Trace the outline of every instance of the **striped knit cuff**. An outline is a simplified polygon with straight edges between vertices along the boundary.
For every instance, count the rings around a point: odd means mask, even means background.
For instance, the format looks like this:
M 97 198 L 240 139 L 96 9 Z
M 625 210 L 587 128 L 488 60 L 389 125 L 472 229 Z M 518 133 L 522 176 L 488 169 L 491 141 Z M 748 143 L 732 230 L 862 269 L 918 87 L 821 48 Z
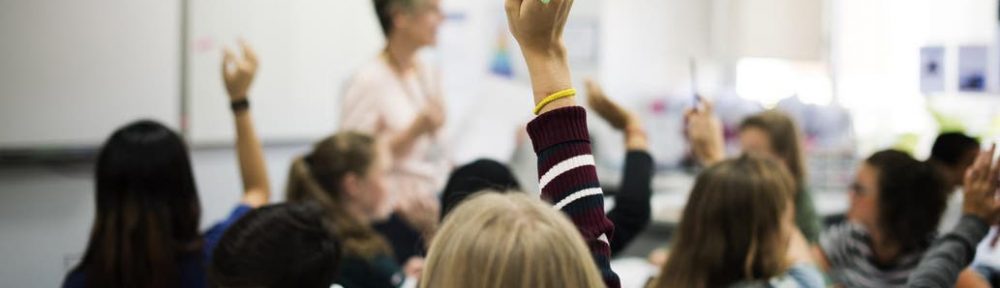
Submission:
M 535 152 L 540 153 L 551 147 L 562 143 L 578 141 L 590 142 L 586 119 L 586 110 L 579 106 L 574 106 L 553 110 L 538 116 L 528 124 L 527 130 L 532 140 Z

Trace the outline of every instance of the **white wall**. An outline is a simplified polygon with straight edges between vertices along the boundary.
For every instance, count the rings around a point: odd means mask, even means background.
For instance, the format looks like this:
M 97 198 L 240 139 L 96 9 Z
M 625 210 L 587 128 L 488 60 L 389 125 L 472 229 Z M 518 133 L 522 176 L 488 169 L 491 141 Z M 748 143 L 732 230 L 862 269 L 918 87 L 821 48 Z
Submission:
M 180 103 L 180 2 L 161 0 L 106 0 L 72 1 L 41 0 L 21 1 L 0 1 L 0 111 L 0 148 L 96 147 L 115 128 L 138 118 L 152 118 L 177 129 Z
M 0 248 L 0 287 L 59 287 L 68 270 L 76 265 L 87 243 L 94 215 L 94 196 L 92 164 L 69 165 L 0 167 Z M 235 153 L 231 148 L 193 151 L 192 158 L 203 211 L 201 223 L 204 229 L 224 218 L 233 208 L 242 193 Z M 293 147 L 266 148 L 265 153 L 273 191 L 272 200 L 282 199 L 290 161 L 299 154 L 307 151 L 308 147 Z
M 331 1 L 297 0 L 276 1 L 264 0 L 220 0 L 216 1 L 191 1 L 187 77 L 189 84 L 188 88 L 190 137 L 195 144 L 230 143 L 235 131 L 229 120 L 228 104 L 220 73 L 222 49 L 227 46 L 235 49 L 238 38 L 244 38 L 255 48 L 260 58 L 260 69 L 250 92 L 259 134 L 264 142 L 308 142 L 334 132 L 337 127 L 339 99 L 347 81 L 359 67 L 377 56 L 383 44 L 383 38 L 370 0 L 345 0 Z
M 960 45 L 991 44 L 995 41 L 997 2 L 990 0 L 837 0 L 832 2 L 832 55 L 838 100 L 846 107 L 852 110 L 863 154 L 893 144 L 901 135 L 911 133 L 921 135 L 920 151 L 927 151 L 938 129 L 927 109 L 928 98 L 919 91 L 919 51 L 922 46 L 939 45 L 947 48 L 945 69 L 947 92 L 929 99 L 935 103 L 942 103 L 947 110 L 968 116 L 967 121 L 988 122 L 991 115 L 996 115 L 997 97 L 984 95 L 959 95 L 957 91 L 957 50 Z

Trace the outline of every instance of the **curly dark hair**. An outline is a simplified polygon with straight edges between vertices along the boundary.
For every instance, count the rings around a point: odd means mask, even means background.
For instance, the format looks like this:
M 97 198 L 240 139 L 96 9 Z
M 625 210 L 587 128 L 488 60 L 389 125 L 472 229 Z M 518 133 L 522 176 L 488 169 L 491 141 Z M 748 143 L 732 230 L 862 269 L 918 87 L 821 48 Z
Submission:
M 874 154 L 865 161 L 879 171 L 878 182 L 879 195 L 878 206 L 879 226 L 881 231 L 892 241 L 899 245 L 903 252 L 907 252 L 927 248 L 936 233 L 942 214 L 945 209 L 949 190 L 944 176 L 936 169 L 929 164 L 916 160 L 906 153 L 894 150 L 886 150 Z

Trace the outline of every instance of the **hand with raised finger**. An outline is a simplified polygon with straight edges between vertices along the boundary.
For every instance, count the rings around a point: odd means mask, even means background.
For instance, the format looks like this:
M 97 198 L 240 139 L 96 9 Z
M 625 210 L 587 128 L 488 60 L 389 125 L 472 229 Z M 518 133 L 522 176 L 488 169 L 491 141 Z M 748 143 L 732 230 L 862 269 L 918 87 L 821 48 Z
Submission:
M 228 48 L 224 49 L 224 56 L 222 66 L 223 77 L 228 94 L 232 101 L 246 99 L 249 88 L 253 81 L 258 67 L 258 59 L 254 50 L 246 42 L 241 40 L 240 44 L 243 56 L 239 58 L 234 51 Z
M 690 109 L 685 112 L 686 129 L 692 150 L 695 156 L 705 165 L 710 165 L 722 160 L 725 158 L 725 146 L 724 133 L 721 122 L 714 114 L 714 106 L 711 101 L 703 100 L 700 109 Z
M 997 199 L 998 177 L 998 173 L 1000 173 L 1000 165 L 993 161 L 992 158 L 996 148 L 995 144 L 988 150 L 980 153 L 973 164 L 966 172 L 964 179 L 964 188 L 963 213 L 973 215 L 982 219 L 988 223 L 997 224 L 1000 219 L 1000 204 Z
M 630 126 L 639 124 L 638 118 L 630 111 L 622 107 L 617 103 L 608 98 L 601 86 L 592 79 L 587 79 L 585 83 L 586 85 L 588 97 L 588 105 L 592 109 L 602 118 L 608 122 L 611 126 L 620 131 L 624 131 Z

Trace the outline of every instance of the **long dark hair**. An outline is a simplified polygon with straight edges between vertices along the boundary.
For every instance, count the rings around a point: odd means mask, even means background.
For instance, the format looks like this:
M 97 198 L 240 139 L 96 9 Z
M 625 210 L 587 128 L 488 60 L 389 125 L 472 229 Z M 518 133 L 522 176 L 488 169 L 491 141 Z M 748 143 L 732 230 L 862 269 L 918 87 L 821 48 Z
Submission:
M 791 208 L 794 189 L 794 180 L 784 166 L 774 161 L 745 155 L 739 158 L 722 162 L 706 170 L 698 176 L 680 222 L 670 258 L 652 287 L 662 288 L 681 287 L 687 288 L 724 287 L 740 281 L 770 279 L 785 271 L 787 267 L 784 256 L 787 249 L 787 238 L 783 238 L 782 217 Z
M 325 216 L 323 208 L 316 203 L 296 204 L 285 203 L 263 207 L 250 212 L 235 223 L 224 233 L 213 255 L 209 270 L 209 280 L 213 287 L 281 287 L 326 288 L 332 285 L 338 272 L 341 255 L 341 246 L 332 233 L 332 226 Z
M 894 150 L 886 150 L 873 154 L 865 162 L 879 170 L 878 183 L 878 227 L 903 253 L 927 248 L 936 234 L 939 222 L 946 206 L 949 189 L 943 175 L 930 164 L 916 160 L 906 153 Z
M 180 285 L 179 259 L 187 255 L 197 255 L 201 247 L 201 238 L 199 233 L 200 205 L 187 148 L 178 134 L 156 122 L 145 120 L 132 123 L 116 131 L 103 146 L 96 164 L 96 214 L 86 252 L 76 271 L 85 273 L 88 287 L 176 287 Z

